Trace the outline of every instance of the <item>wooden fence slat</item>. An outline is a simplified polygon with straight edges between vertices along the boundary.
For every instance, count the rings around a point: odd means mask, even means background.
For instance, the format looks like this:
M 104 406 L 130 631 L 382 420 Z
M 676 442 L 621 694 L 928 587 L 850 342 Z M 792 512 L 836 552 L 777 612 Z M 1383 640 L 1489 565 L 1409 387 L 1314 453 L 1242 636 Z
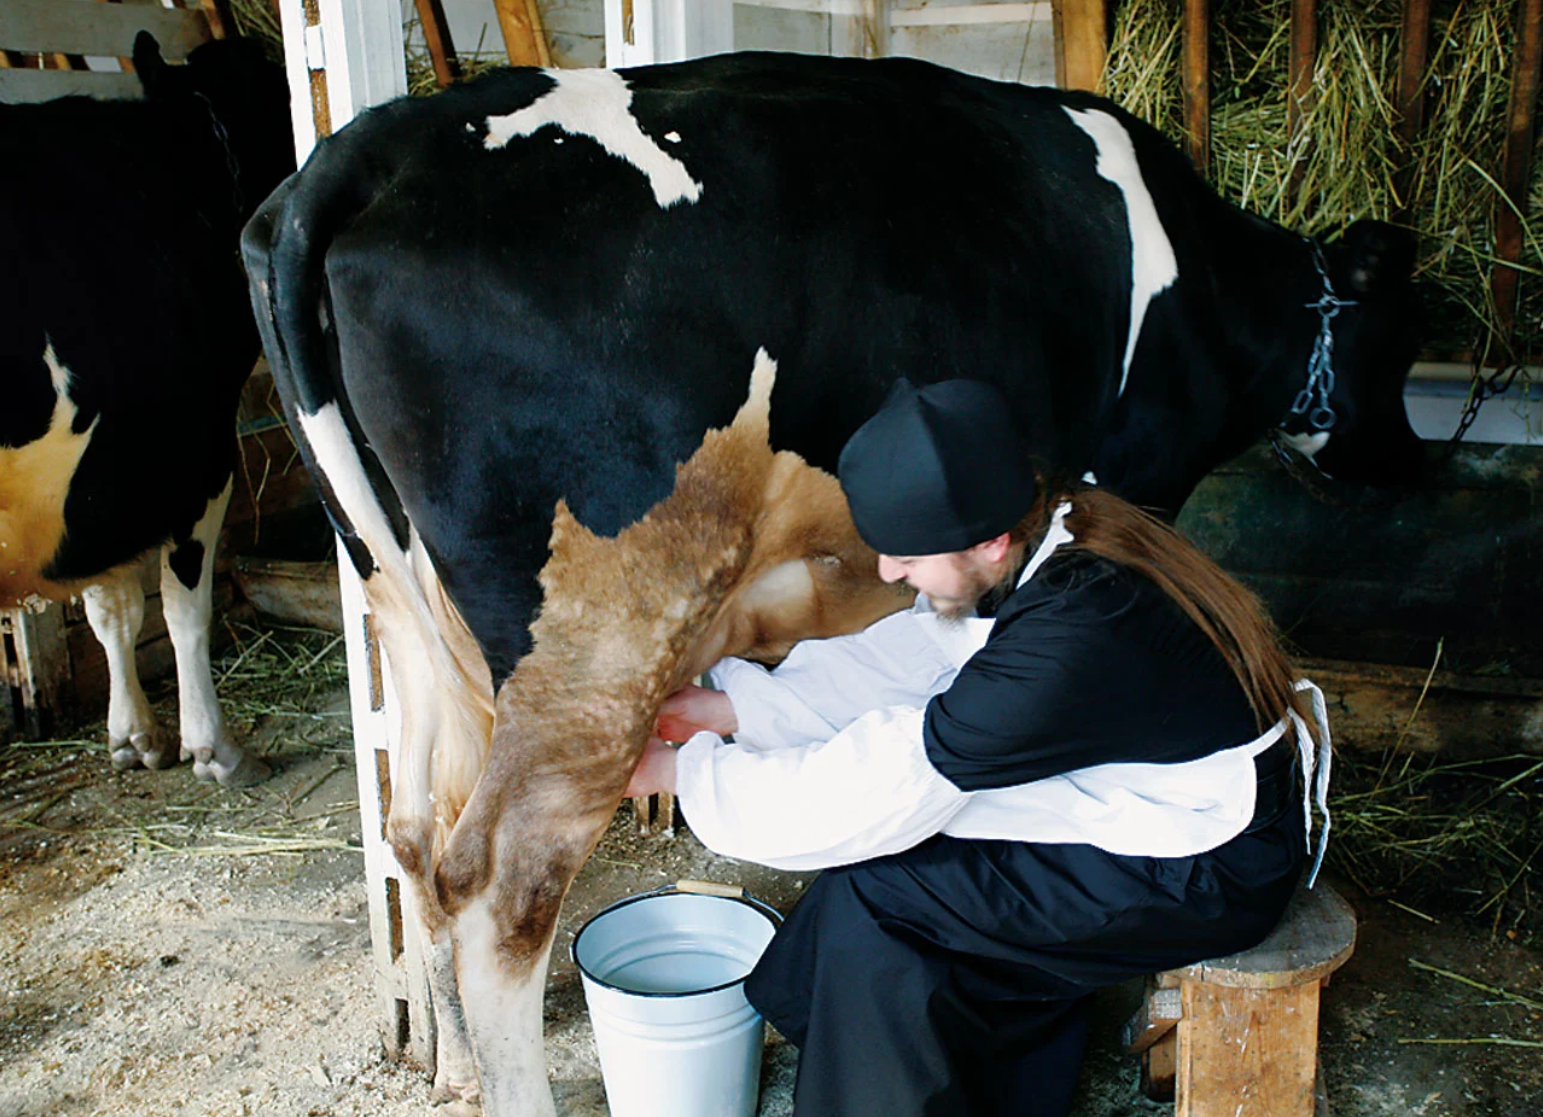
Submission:
M 441 0 L 414 0 L 438 86 L 444 88 L 460 78 L 461 70 Z
M 1052 15 L 1054 30 L 1057 82 L 1060 88 L 1096 91 L 1106 63 L 1109 33 L 1104 0 L 1052 0 Z
M 1201 174 L 1207 174 L 1210 151 L 1210 107 L 1209 56 L 1210 0 L 1185 0 L 1183 50 L 1184 69 L 1183 82 L 1184 125 L 1187 135 L 1187 150 L 1192 162 Z
M 494 0 L 495 8 L 511 65 L 551 67 L 551 59 L 539 10 L 534 0 Z
M 1314 99 L 1313 79 L 1316 60 L 1317 36 L 1316 0 L 1292 0 L 1290 22 L 1290 43 L 1289 62 L 1290 82 L 1287 107 L 1288 123 L 1288 143 L 1295 145 Z
M 29 69 L 2 69 L 0 73 L 0 102 L 37 102 L 63 96 L 79 94 L 109 99 L 133 99 L 142 96 L 139 80 L 135 74 Z
M 1413 166 L 1412 149 L 1423 129 L 1426 103 L 1425 83 L 1431 25 L 1431 0 L 1404 0 L 1397 102 L 1399 121 L 1397 133 L 1406 164 L 1396 172 L 1394 180 L 1397 209 L 1393 215 L 1396 222 L 1406 223 L 1412 211 Z
M 105 4 L 87 0 L 6 0 L 0 7 L 0 48 L 31 53 L 58 53 L 110 57 L 130 55 L 135 34 L 142 29 L 152 33 L 160 44 L 163 56 L 171 61 L 179 61 L 211 36 L 209 21 L 201 9 L 172 9 L 136 4 Z
M 1499 203 L 1496 225 L 1496 257 L 1491 279 L 1491 289 L 1495 304 L 1498 340 L 1503 346 L 1508 342 L 1515 313 L 1520 272 L 1507 264 L 1520 260 L 1523 232 L 1519 211 L 1525 214 L 1531 170 L 1536 107 L 1543 67 L 1543 0 L 1522 0 L 1518 7 L 1518 23 L 1501 183 L 1509 203 Z

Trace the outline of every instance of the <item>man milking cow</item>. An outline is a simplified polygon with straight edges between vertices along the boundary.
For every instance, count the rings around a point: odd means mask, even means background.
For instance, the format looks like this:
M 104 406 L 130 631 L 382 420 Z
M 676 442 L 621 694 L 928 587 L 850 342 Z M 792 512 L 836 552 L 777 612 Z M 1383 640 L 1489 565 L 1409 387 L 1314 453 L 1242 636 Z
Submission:
M 803 643 L 775 671 L 728 659 L 712 672 L 718 691 L 687 687 L 664 704 L 659 730 L 684 746 L 651 740 L 627 793 L 675 792 L 694 831 L 715 852 L 786 869 L 826 869 L 793 911 L 746 984 L 749 1000 L 801 1050 L 794 1111 L 801 1117 L 1063 1114 L 1069 1105 L 1087 1029 L 1087 997 L 1098 987 L 1257 945 L 1278 920 L 1299 879 L 1308 847 L 1305 797 L 1298 790 L 1298 758 L 1311 786 L 1316 737 L 1296 709 L 1299 691 L 1270 621 L 1254 597 L 1165 525 L 1105 491 L 1036 476 L 999 392 L 980 381 L 950 380 L 916 390 L 904 380 L 844 447 L 838 473 L 860 535 L 880 554 L 879 574 L 919 590 L 916 606 L 853 636 Z

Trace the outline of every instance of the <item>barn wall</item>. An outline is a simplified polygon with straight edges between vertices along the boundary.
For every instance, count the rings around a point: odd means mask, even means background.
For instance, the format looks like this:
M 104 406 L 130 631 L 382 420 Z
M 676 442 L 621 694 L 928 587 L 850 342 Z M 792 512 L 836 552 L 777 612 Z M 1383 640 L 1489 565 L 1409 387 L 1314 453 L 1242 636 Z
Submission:
M 895 28 L 889 52 L 898 55 L 922 58 L 981 76 L 1030 84 L 1054 84 L 1054 45 L 1047 4 L 1038 19 L 936 26 L 901 26 Z M 738 2 L 734 6 L 735 48 L 822 54 L 832 53 L 831 16 L 787 7 Z M 540 7 L 556 64 L 565 67 L 605 65 L 603 0 L 541 0 Z M 473 53 L 481 42 L 484 51 L 500 51 L 502 44 L 491 0 L 443 0 L 454 46 L 462 53 Z M 921 0 L 898 0 L 891 7 L 900 14 L 925 9 L 933 12 L 951 5 Z M 406 14 L 412 11 L 412 0 L 403 0 Z

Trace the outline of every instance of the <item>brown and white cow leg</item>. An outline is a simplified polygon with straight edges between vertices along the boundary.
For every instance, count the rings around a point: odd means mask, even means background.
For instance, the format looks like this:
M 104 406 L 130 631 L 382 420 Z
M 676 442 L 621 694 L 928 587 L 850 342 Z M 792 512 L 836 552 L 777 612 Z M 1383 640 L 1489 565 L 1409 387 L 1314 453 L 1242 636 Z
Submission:
M 485 1117 L 552 1117 L 554 1112 L 544 1051 L 542 1001 L 557 918 L 566 891 L 613 816 L 631 764 L 627 759 L 574 755 L 587 746 L 590 727 L 554 719 L 542 725 L 542 739 L 551 748 L 531 747 L 556 762 L 547 772 L 524 756 L 512 765 L 494 763 L 478 787 L 442 857 L 437 875 L 442 903 L 453 913 L 458 979 L 481 1078 Z
M 177 758 L 163 737 L 142 688 L 138 675 L 135 652 L 144 617 L 144 593 L 137 566 L 115 570 L 82 591 L 88 622 L 104 649 L 109 677 L 108 735 L 112 766 L 118 771 L 135 767 L 162 768 L 174 764 Z
M 262 781 L 271 773 L 268 765 L 241 750 L 230 737 L 221 714 L 213 682 L 210 652 L 213 570 L 216 544 L 233 486 L 229 479 L 220 494 L 211 500 L 187 541 L 163 547 L 160 579 L 163 610 L 175 654 L 178 683 L 181 759 L 193 759 L 195 776 L 229 787 L 243 787 Z
M 378 571 L 364 583 L 392 672 L 400 714 L 400 732 L 394 758 L 391 805 L 387 821 L 387 837 L 413 895 L 428 953 L 427 966 L 435 1023 L 434 1099 L 476 1100 L 479 1092 L 477 1071 L 457 984 L 450 927 L 434 888 L 432 876 L 439 808 L 456 809 L 470 792 L 470 780 L 462 791 L 446 785 L 439 795 L 434 766 L 436 754 L 465 755 L 478 767 L 486 750 L 486 724 L 467 714 L 478 705 L 455 670 L 437 654 L 434 631 L 416 631 L 417 613 L 400 596 L 401 581 L 387 582 Z

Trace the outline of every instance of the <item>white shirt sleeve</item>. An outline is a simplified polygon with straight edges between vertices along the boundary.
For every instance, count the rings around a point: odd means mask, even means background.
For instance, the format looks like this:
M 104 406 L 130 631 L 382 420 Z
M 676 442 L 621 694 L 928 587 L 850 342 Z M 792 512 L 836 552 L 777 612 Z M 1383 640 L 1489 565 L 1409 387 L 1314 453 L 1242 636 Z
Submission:
M 719 854 L 787 870 L 808 870 L 834 867 L 904 850 L 938 833 L 970 798 L 934 769 L 926 757 L 922 734 L 923 708 L 913 706 L 869 711 L 830 739 L 799 747 L 760 748 L 744 742 L 726 744 L 716 733 L 698 733 L 677 751 L 677 795 L 693 832 L 707 846 Z
M 712 684 L 729 695 L 738 722 L 735 739 L 762 749 L 791 747 L 827 741 L 867 712 L 892 707 L 924 707 L 929 698 L 947 687 L 959 667 L 948 648 L 939 642 L 937 618 L 922 606 L 884 618 L 858 634 L 799 643 L 774 671 L 740 659 L 725 659 L 709 671 Z

